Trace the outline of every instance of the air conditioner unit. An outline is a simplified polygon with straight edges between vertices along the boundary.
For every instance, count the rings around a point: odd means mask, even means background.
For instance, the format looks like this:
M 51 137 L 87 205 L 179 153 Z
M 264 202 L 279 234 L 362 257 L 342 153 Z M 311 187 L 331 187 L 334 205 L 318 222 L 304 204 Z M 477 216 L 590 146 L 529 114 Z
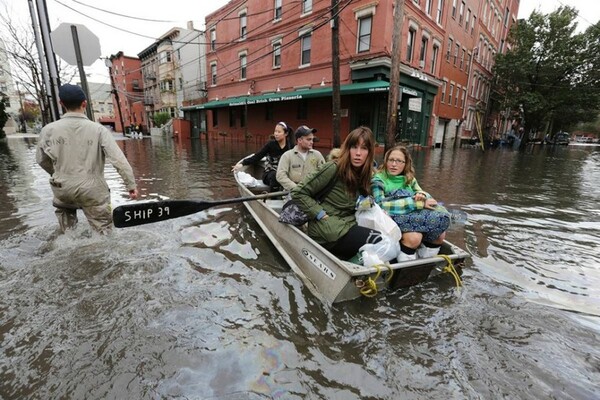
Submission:
M 425 66 L 425 62 L 426 61 L 422 60 L 420 61 L 419 62 L 419 68 L 423 69 Z

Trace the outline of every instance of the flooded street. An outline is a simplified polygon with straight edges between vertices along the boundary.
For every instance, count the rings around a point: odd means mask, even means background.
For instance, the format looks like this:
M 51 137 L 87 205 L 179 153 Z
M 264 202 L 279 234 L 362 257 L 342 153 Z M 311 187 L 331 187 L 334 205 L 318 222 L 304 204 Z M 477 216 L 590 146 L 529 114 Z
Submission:
M 327 307 L 315 299 L 286 264 L 242 204 L 217 207 L 183 218 L 114 231 L 103 238 L 92 233 L 82 213 L 77 229 L 58 236 L 47 173 L 35 164 L 35 138 L 10 137 L 0 145 L 0 399 L 493 399 L 598 399 L 600 383 L 600 147 L 537 146 L 524 153 L 507 150 L 454 149 L 413 151 L 419 184 L 448 207 L 468 212 L 468 222 L 453 227 L 446 239 L 473 254 L 463 273 L 464 286 L 458 290 L 448 275 L 374 299 L 363 299 Z M 235 161 L 257 149 L 256 145 L 198 141 L 180 144 L 167 137 L 119 141 L 135 172 L 143 199 L 219 199 L 239 196 L 230 170 Z M 114 206 L 130 201 L 115 169 L 106 168 Z

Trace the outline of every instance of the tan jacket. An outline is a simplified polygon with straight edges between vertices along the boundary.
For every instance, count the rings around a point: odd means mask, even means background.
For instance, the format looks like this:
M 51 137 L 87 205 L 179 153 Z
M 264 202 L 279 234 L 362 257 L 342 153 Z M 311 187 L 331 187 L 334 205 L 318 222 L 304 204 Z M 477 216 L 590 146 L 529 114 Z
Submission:
M 105 161 L 110 162 L 124 180 L 127 190 L 132 190 L 136 188 L 135 180 L 131 166 L 118 146 L 111 132 L 101 125 L 91 121 L 83 113 L 73 112 L 67 112 L 59 120 L 45 126 L 41 131 L 36 156 L 37 163 L 51 175 L 50 181 L 55 197 L 64 202 L 87 206 L 103 204 L 110 201 L 109 189 L 104 176 Z
M 291 190 L 303 179 L 318 169 L 322 165 L 325 163 L 324 157 L 322 155 L 319 151 L 313 149 L 309 150 L 305 160 L 303 159 L 298 150 L 298 145 L 284 153 L 280 159 L 277 170 L 276 178 L 280 185 L 286 190 Z

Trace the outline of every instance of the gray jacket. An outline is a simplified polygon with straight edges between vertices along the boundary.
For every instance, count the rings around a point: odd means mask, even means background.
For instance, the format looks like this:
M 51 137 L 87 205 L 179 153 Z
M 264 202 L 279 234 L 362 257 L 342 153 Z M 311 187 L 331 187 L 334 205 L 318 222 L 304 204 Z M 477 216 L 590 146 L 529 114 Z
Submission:
M 41 131 L 37 149 L 36 158 L 37 163 L 51 175 L 50 181 L 55 197 L 66 203 L 72 203 L 85 206 L 100 205 L 110 201 L 109 189 L 104 176 L 104 168 L 106 160 L 111 163 L 124 180 L 127 191 L 137 188 L 131 166 L 118 146 L 111 132 L 101 125 L 91 121 L 83 113 L 73 112 L 67 112 L 59 120 L 45 126 Z

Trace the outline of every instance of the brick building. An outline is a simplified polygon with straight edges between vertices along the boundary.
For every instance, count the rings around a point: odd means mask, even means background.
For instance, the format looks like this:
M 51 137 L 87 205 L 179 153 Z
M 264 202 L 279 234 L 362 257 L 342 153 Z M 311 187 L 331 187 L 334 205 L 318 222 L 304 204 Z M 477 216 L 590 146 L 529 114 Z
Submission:
M 110 64 L 109 69 L 110 76 L 113 89 L 113 97 L 115 124 L 115 131 L 125 133 L 129 127 L 139 125 L 144 132 L 148 132 L 148 126 L 144 110 L 143 99 L 143 85 L 140 59 L 124 55 L 123 52 L 119 52 L 109 57 Z
M 276 122 L 282 120 L 293 126 L 304 124 L 317 127 L 322 146 L 329 146 L 333 139 L 332 129 L 331 18 L 330 2 L 271 0 L 267 9 L 263 0 L 232 0 L 228 4 L 206 17 L 207 37 L 206 61 L 208 76 L 206 103 L 183 107 L 187 119 L 206 118 L 208 135 L 241 140 L 251 136 L 263 139 L 270 135 Z M 463 131 L 474 119 L 475 107 L 479 102 L 487 103 L 492 58 L 508 32 L 497 24 L 506 8 L 509 22 L 513 22 L 518 8 L 518 0 L 405 0 L 402 27 L 400 93 L 396 140 L 431 146 Z M 379 142 L 384 142 L 391 63 L 394 0 L 340 0 L 338 7 L 340 52 L 341 130 L 342 139 L 354 127 L 364 124 L 372 128 Z M 467 88 L 475 81 L 479 90 L 468 96 Z M 473 61 L 473 54 L 481 56 Z

